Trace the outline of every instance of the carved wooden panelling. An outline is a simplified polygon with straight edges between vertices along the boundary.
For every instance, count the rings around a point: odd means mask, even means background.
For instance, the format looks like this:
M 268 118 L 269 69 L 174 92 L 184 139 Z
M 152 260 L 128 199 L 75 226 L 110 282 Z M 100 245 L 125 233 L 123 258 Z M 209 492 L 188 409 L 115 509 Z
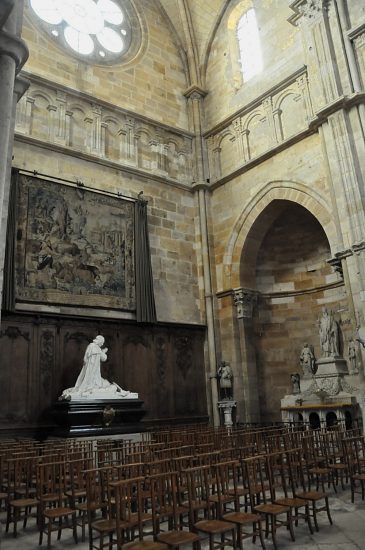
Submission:
M 101 366 L 102 376 L 119 384 L 122 388 L 139 393 L 140 398 L 144 401 L 147 412 L 145 421 L 158 422 L 199 418 L 206 415 L 206 397 L 203 348 L 205 331 L 203 327 L 170 325 L 144 326 L 135 324 L 101 321 L 24 316 L 18 314 L 3 317 L 0 338 L 2 357 L 0 372 L 0 430 L 13 427 L 35 429 L 41 424 L 51 425 L 53 421 L 49 413 L 49 409 L 65 388 L 74 386 L 82 365 L 86 347 L 100 332 L 105 338 L 105 345 L 108 349 L 108 361 Z
M 31 374 L 32 364 L 31 365 L 32 352 L 31 335 L 32 329 L 31 325 L 27 325 L 15 323 L 3 324 L 0 333 L 1 360 L 0 377 L 0 422 L 12 422 L 25 423 L 30 420 L 29 415 L 30 405 L 34 388 Z

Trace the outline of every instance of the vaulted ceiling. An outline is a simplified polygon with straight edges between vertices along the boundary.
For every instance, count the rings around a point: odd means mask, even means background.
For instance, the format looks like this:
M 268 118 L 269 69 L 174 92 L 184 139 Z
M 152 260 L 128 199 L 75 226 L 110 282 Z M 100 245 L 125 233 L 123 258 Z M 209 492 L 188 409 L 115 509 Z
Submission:
M 169 20 L 180 46 L 184 49 L 188 64 L 190 73 L 190 84 L 198 84 L 202 85 L 201 76 L 210 44 L 214 36 L 215 30 L 230 0 L 157 0 L 160 4 L 163 11 Z

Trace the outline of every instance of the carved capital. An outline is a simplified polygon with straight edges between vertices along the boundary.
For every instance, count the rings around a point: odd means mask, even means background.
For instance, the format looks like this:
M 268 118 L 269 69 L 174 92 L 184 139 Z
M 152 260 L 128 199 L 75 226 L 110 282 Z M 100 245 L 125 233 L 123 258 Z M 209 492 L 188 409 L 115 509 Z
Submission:
M 233 293 L 234 303 L 237 309 L 237 318 L 239 319 L 243 318 L 252 319 L 253 309 L 257 302 L 257 291 L 250 289 L 240 288 L 236 288 L 238 289 L 233 289 Z
M 293 25 L 297 25 L 302 17 L 307 20 L 311 22 L 316 20 L 321 17 L 323 12 L 328 9 L 328 5 L 331 0 L 295 0 L 290 4 L 290 8 L 293 10 L 294 14 L 288 19 Z

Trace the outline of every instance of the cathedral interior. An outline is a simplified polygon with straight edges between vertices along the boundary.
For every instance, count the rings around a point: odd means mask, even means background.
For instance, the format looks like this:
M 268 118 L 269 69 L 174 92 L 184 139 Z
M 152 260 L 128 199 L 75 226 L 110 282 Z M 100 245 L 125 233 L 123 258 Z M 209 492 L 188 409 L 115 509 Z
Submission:
M 327 466 L 327 484 L 340 492 L 346 480 L 348 490 L 361 478 L 364 502 L 365 338 L 365 3 L 361 0 L 33 0 L 0 0 L 0 359 L 0 458 L 0 506 L 9 506 L 8 482 L 1 485 L 9 450 L 15 441 L 45 441 L 63 436 L 73 445 L 83 437 L 138 432 L 155 445 L 184 439 L 185 446 L 205 442 L 209 453 L 221 445 L 245 448 L 260 439 L 271 452 L 275 433 L 282 453 L 289 440 L 293 455 L 285 457 L 287 470 L 298 447 L 306 448 L 296 434 L 323 449 L 336 444 L 343 452 Z M 81 385 L 89 357 L 85 351 L 96 340 L 107 346 L 93 380 L 105 385 L 93 400 L 78 401 L 71 392 Z M 111 387 L 120 403 L 101 403 Z M 352 453 L 359 457 L 360 470 L 351 476 Z M 245 462 L 247 477 L 254 477 L 255 462 Z M 171 544 L 155 540 L 156 550 L 162 550 Z M 324 466 L 318 459 L 309 466 Z

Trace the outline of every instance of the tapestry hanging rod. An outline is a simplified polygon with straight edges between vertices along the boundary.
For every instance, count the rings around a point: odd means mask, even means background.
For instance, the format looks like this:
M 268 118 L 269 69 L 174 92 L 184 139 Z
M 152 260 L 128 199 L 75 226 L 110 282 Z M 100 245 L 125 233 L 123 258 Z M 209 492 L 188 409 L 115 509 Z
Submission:
M 42 173 L 35 170 L 30 170 L 19 168 L 13 167 L 21 174 L 26 174 L 35 176 L 39 176 L 41 179 L 46 178 L 52 180 L 56 182 L 62 182 L 66 183 L 71 184 L 81 189 L 90 190 L 101 194 L 115 196 L 134 202 L 141 198 L 142 192 L 138 193 L 138 198 L 139 199 L 124 195 L 120 192 L 116 192 L 103 190 L 86 185 L 82 180 L 76 178 L 76 181 L 67 179 L 60 177 Z

